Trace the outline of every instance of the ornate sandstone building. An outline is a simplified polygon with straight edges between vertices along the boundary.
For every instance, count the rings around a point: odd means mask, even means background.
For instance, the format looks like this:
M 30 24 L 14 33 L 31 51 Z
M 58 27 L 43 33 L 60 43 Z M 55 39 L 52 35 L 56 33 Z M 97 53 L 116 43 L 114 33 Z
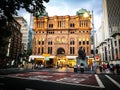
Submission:
M 45 64 L 46 66 L 50 65 L 53 66 L 60 65 L 64 66 L 68 65 L 72 67 L 76 64 L 76 58 L 78 55 L 78 53 L 79 47 L 83 47 L 86 53 L 86 56 L 90 56 L 91 54 L 91 16 L 89 12 L 85 9 L 80 9 L 76 14 L 75 16 L 68 16 L 70 15 L 62 16 L 50 16 L 52 17 L 46 16 L 34 17 L 34 30 L 33 47 L 33 54 L 31 57 L 32 60 L 33 58 L 36 62 L 37 63 Z M 83 16 L 87 13 L 88 16 Z

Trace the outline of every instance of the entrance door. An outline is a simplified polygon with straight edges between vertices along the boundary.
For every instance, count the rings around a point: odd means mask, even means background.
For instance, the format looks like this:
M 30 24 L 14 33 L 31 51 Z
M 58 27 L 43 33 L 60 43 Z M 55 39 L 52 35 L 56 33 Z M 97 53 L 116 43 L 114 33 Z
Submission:
M 57 51 L 57 55 L 61 54 L 65 54 L 65 50 L 63 48 L 59 48 Z
M 67 62 L 65 54 L 65 50 L 63 48 L 59 48 L 57 51 L 57 66 L 63 67 L 67 65 Z
M 67 61 L 65 56 L 61 57 L 58 56 L 57 59 L 58 57 L 57 62 L 57 66 L 61 67 L 65 67 L 67 65 Z

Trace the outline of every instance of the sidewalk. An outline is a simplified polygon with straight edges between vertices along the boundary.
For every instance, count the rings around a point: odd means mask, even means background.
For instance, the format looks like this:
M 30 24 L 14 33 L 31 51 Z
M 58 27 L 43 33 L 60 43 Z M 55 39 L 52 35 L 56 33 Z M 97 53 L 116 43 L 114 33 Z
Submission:
M 80 71 L 76 72 L 74 72 L 74 68 L 66 68 L 62 67 L 64 68 L 57 68 L 59 69 L 53 68 L 49 68 L 35 69 L 31 69 L 17 68 L 10 68 L 4 69 L 0 69 L 0 75 L 11 74 L 19 73 L 28 72 L 35 72 L 42 71 L 55 72 L 59 72 L 63 73 L 61 72 L 70 73 L 82 73 Z M 96 73 L 94 71 L 86 70 L 83 72 L 88 74 L 90 73 L 94 73 L 92 74 Z
M 66 72 L 71 73 L 69 72 L 74 73 L 82 73 L 80 71 L 74 72 L 74 68 L 66 68 L 62 67 L 64 68 L 57 68 L 59 69 L 53 68 L 48 68 L 50 69 L 46 68 L 39 71 L 45 71 L 58 72 Z M 94 71 L 86 70 L 85 69 L 84 73 L 89 74 L 90 73 L 94 73 L 92 74 L 96 73 Z

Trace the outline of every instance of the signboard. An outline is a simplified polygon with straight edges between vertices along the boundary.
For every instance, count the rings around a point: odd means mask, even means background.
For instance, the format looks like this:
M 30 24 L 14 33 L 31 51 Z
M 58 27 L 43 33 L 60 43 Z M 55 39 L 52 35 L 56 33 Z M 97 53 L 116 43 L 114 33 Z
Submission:
M 44 59 L 46 61 L 50 60 L 48 59 L 50 58 L 45 56 Z
M 101 56 L 97 55 L 95 57 L 96 61 L 99 61 L 100 57 Z
M 89 66 L 90 65 L 93 64 L 94 58 L 89 58 L 88 61 Z
M 42 54 L 42 56 L 49 57 L 51 55 L 49 54 Z

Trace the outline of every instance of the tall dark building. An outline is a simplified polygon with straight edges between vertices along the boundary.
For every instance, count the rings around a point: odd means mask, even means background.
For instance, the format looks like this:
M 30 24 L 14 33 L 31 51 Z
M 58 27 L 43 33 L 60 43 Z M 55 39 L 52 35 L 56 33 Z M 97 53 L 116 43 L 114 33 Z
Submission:
M 9 28 L 10 29 L 12 33 L 8 40 L 9 42 L 8 47 L 6 49 L 6 55 L 8 58 L 8 63 L 11 64 L 12 62 L 13 61 L 14 61 L 14 65 L 16 65 L 20 62 L 20 58 L 22 45 L 22 33 L 20 31 L 21 25 L 15 20 L 12 21 L 12 22 L 8 24 Z

